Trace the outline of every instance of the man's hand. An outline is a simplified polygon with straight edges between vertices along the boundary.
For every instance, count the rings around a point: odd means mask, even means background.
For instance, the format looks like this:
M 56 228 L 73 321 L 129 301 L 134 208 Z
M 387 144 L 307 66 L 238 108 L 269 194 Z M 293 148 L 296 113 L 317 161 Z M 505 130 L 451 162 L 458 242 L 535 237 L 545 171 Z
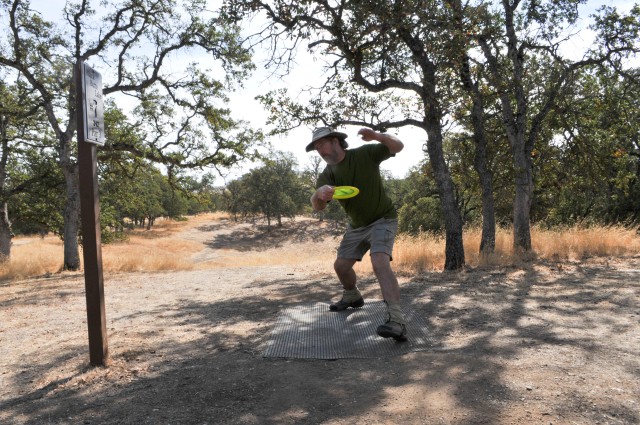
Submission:
M 317 196 L 320 200 L 327 201 L 328 201 L 332 200 L 334 192 L 335 192 L 335 186 L 325 185 L 319 188 L 316 192 Z
M 369 128 L 362 128 L 358 131 L 358 135 L 360 135 L 362 139 L 363 140 L 367 142 L 374 140 L 376 140 L 375 138 L 377 133 L 373 130 Z
M 380 133 L 373 130 L 369 128 L 361 128 L 358 132 L 362 139 L 362 140 L 367 142 L 375 140 L 386 146 L 389 150 L 391 154 L 395 154 L 401 151 L 404 146 L 402 142 L 396 137 L 392 135 L 384 133 Z
M 311 196 L 311 204 L 315 211 L 320 211 L 326 208 L 327 203 L 333 199 L 333 195 L 335 191 L 335 187 L 328 185 L 324 185 L 317 189 L 315 193 Z

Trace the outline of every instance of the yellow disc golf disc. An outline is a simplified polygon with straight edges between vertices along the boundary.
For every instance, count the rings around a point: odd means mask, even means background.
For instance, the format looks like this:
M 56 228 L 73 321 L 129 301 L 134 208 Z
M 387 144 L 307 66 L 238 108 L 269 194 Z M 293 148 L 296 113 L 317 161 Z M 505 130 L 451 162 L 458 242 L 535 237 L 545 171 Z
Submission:
M 349 186 L 337 186 L 334 190 L 333 199 L 346 199 L 351 198 L 359 194 L 359 190 L 355 187 Z

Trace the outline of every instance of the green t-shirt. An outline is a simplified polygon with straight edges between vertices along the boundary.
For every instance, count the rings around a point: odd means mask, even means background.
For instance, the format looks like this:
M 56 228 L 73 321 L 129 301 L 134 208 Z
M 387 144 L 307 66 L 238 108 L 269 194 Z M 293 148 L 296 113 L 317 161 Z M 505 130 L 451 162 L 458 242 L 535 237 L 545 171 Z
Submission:
M 359 189 L 359 194 L 355 197 L 339 201 L 349 217 L 351 227 L 356 228 L 368 225 L 381 218 L 386 218 L 390 219 L 397 218 L 397 213 L 390 198 L 385 194 L 379 168 L 381 162 L 393 156 L 385 145 L 378 143 L 372 143 L 353 149 L 345 150 L 345 158 L 337 165 L 327 165 L 319 177 L 316 186 L 318 188 L 324 185 L 339 186 L 353 186 Z

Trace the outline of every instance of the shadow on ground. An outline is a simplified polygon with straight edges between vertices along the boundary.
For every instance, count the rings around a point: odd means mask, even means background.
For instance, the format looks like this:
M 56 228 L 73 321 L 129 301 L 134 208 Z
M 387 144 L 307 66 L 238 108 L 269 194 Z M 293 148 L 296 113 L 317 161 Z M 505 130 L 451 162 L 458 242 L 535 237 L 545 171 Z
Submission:
M 287 243 L 301 243 L 320 240 L 329 237 L 335 237 L 341 235 L 344 231 L 344 226 L 336 222 L 303 219 L 291 220 L 286 219 L 283 223 L 281 228 L 274 224 L 269 230 L 266 224 L 246 223 L 242 228 L 225 233 L 218 232 L 228 226 L 225 219 L 222 223 L 198 227 L 197 230 L 204 232 L 215 232 L 216 234 L 206 245 L 213 249 L 231 249 L 239 251 L 260 251 L 280 247 Z M 238 228 L 237 224 L 234 228 Z

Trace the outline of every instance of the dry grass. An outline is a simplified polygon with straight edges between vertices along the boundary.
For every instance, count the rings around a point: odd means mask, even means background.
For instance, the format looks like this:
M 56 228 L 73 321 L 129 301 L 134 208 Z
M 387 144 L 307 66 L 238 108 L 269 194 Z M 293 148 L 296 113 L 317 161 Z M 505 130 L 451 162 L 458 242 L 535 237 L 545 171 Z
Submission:
M 170 237 L 149 238 L 148 236 L 136 236 L 131 237 L 129 241 L 111 244 L 104 246 L 102 252 L 104 272 L 160 271 L 181 270 L 189 270 L 194 268 L 194 264 L 189 259 L 191 253 L 196 252 L 203 248 L 198 242 L 180 240 Z
M 577 227 L 551 230 L 541 229 L 534 226 L 531 233 L 533 253 L 524 259 L 513 252 L 513 233 L 511 229 L 498 229 L 496 235 L 496 245 L 494 254 L 482 257 L 479 253 L 481 237 L 481 228 L 467 229 L 464 234 L 465 259 L 467 264 L 473 267 L 480 266 L 502 266 L 518 264 L 527 259 L 535 258 L 553 261 L 572 261 L 592 257 L 614 257 L 626 255 L 636 255 L 640 253 L 640 235 L 633 229 L 628 229 L 620 226 L 583 228 Z M 442 270 L 444 266 L 445 241 L 442 235 L 422 234 L 417 236 L 400 235 L 397 239 L 394 251 L 394 268 L 400 271 L 411 273 L 426 271 Z
M 56 273 L 62 269 L 63 247 L 62 241 L 57 236 L 48 236 L 44 238 L 36 237 L 17 237 L 13 240 L 13 244 L 10 261 L 5 263 L 0 264 L 0 280 L 18 280 L 30 277 Z
M 209 249 L 201 240 L 185 238 L 185 231 L 201 226 L 215 224 L 228 217 L 223 214 L 207 214 L 194 217 L 182 222 L 159 220 L 151 231 L 139 229 L 131 232 L 127 241 L 103 246 L 103 266 L 105 272 L 161 271 L 226 268 L 250 266 L 291 265 L 319 266 L 326 269 L 333 261 L 337 240 L 328 237 L 322 245 L 310 240 L 304 244 L 290 243 L 260 251 L 219 248 L 208 261 L 195 262 L 191 256 Z M 578 260 L 588 257 L 613 257 L 640 254 L 640 237 L 635 230 L 621 227 L 571 228 L 559 230 L 546 230 L 534 227 L 532 231 L 533 248 L 535 253 L 530 257 L 553 261 L 567 261 Z M 61 272 L 64 246 L 58 237 L 52 236 L 47 237 L 15 238 L 10 262 L 0 265 L 0 281 L 15 280 Z M 445 241 L 442 235 L 422 234 L 415 236 L 401 235 L 397 238 L 394 251 L 394 269 L 400 273 L 411 274 L 423 271 L 438 271 L 443 269 L 444 261 Z M 478 254 L 481 229 L 466 229 L 464 237 L 466 263 L 471 266 L 506 266 L 520 263 L 522 258 L 514 255 L 512 247 L 512 231 L 508 229 L 499 229 L 496 236 L 496 250 L 493 255 L 482 257 Z M 370 261 L 363 261 L 355 266 L 358 273 L 371 273 Z
M 201 243 L 180 238 L 179 233 L 192 228 L 225 218 L 227 214 L 215 213 L 193 216 L 186 221 L 176 221 L 168 219 L 160 219 L 154 225 L 151 231 L 137 229 L 131 232 L 127 241 L 104 245 L 102 251 L 104 272 L 164 271 L 179 270 L 190 270 L 196 268 L 194 263 L 190 259 L 192 254 L 204 249 Z
M 640 237 L 636 231 L 617 226 L 585 229 L 581 228 L 569 228 L 562 231 L 537 230 L 533 243 L 533 248 L 541 257 L 556 260 L 573 260 L 595 256 L 621 256 L 627 254 L 637 254 L 640 250 Z
M 151 231 L 136 229 L 130 233 L 128 241 L 104 245 L 102 249 L 103 268 L 104 272 L 120 272 L 186 270 L 195 268 L 193 263 L 187 260 L 191 253 L 202 250 L 202 244 L 192 241 L 186 241 L 175 235 L 184 230 L 227 217 L 223 214 L 213 213 L 192 217 L 188 221 L 158 220 Z M 49 235 L 44 238 L 36 237 L 18 237 L 14 239 L 10 261 L 0 265 L 0 281 L 9 281 L 53 274 L 62 271 L 64 253 L 63 243 L 58 236 Z
M 178 235 L 183 231 L 226 218 L 226 214 L 220 213 L 210 213 L 191 217 L 186 221 L 176 221 L 168 219 L 160 219 L 154 225 L 151 231 L 137 229 L 130 233 L 127 241 L 114 243 L 103 246 L 102 253 L 104 272 L 110 272 L 161 271 L 182 270 L 190 270 L 196 268 L 195 264 L 190 260 L 192 254 L 203 249 L 202 243 L 183 239 Z
M 186 220 L 182 221 L 178 221 L 170 219 L 162 218 L 157 219 L 150 232 L 142 228 L 137 228 L 129 233 L 129 239 L 133 238 L 150 239 L 156 239 L 169 237 L 185 230 L 194 228 L 203 225 L 229 218 L 227 213 L 216 212 L 214 213 L 208 213 L 195 216 L 191 216 Z

